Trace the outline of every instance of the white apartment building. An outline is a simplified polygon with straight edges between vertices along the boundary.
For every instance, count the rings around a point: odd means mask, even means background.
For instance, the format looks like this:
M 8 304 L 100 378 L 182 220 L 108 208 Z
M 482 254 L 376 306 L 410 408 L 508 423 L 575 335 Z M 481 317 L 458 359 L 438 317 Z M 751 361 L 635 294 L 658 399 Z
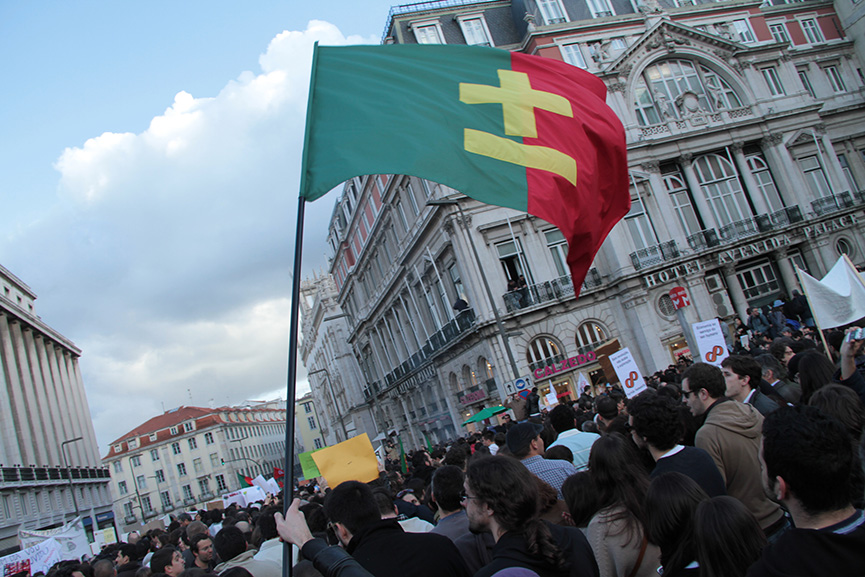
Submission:
M 283 402 L 275 406 L 265 403 L 240 407 L 205 408 L 181 406 L 150 419 L 113 442 L 102 462 L 111 472 L 111 488 L 118 517 L 126 527 L 135 526 L 161 514 L 204 508 L 205 503 L 242 487 L 239 475 L 253 478 L 259 474 L 267 478 L 272 477 L 275 467 L 284 468 L 286 411 Z
M 18 529 L 43 530 L 58 527 L 80 514 L 87 532 L 112 526 L 113 522 L 108 470 L 102 466 L 78 362 L 81 352 L 71 341 L 45 324 L 35 311 L 36 294 L 22 281 L 0 265 L 0 556 L 18 551 Z

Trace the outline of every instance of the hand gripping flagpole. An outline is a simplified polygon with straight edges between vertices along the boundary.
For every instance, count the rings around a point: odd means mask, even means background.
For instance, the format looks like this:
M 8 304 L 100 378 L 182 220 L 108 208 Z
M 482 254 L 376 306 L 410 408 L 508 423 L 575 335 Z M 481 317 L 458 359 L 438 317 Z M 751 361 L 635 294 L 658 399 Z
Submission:
M 308 144 L 310 133 L 310 122 L 314 88 L 318 50 L 318 42 L 313 45 L 313 52 L 302 161 L 299 200 L 297 214 L 295 249 L 292 283 L 290 326 L 288 349 L 288 365 L 286 405 L 285 453 L 283 488 L 283 516 L 285 516 L 293 500 L 294 466 L 295 409 L 297 358 L 298 326 L 304 213 L 305 207 L 306 168 Z M 283 556 L 282 573 L 283 577 L 292 577 L 293 571 L 292 547 L 286 543 L 283 548 Z

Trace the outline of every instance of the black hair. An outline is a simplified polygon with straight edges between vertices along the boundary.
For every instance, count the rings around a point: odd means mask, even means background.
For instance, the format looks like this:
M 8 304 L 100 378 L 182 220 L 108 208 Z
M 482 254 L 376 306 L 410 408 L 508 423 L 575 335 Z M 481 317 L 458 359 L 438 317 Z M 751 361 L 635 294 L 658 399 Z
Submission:
M 680 442 L 684 433 L 684 426 L 680 417 L 679 408 L 681 404 L 674 401 L 672 397 L 655 393 L 651 391 L 645 391 L 632 399 L 629 408 L 629 412 L 634 430 L 638 436 L 645 438 L 648 443 L 659 450 L 665 451 L 671 449 Z
M 199 552 L 198 548 L 201 541 L 207 540 L 211 539 L 209 535 L 201 533 L 194 536 L 191 540 L 189 547 L 194 554 Z
M 770 486 L 775 484 L 776 476 L 784 479 L 791 494 L 800 504 L 806 513 L 813 515 L 842 509 L 850 504 L 849 486 L 851 474 L 852 448 L 847 431 L 839 421 L 820 412 L 817 408 L 809 406 L 783 407 L 766 416 L 763 425 L 763 454 Z
M 793 350 L 794 341 L 790 338 L 786 337 L 780 337 L 774 339 L 769 347 L 769 353 L 778 360 L 778 362 L 784 365 L 783 357 L 788 346 Z
M 553 429 L 560 434 L 565 431 L 570 430 L 575 428 L 575 414 L 573 410 L 569 405 L 559 404 L 549 412 L 549 419 Z
M 833 382 L 836 369 L 831 360 L 823 354 L 816 350 L 810 351 L 810 350 L 797 354 L 798 362 L 797 368 L 798 378 L 802 393 L 800 402 L 804 404 L 808 402 L 812 394 L 817 390 Z
M 700 363 L 695 363 L 686 369 L 682 375 L 682 381 L 688 380 L 689 391 L 696 392 L 701 389 L 705 389 L 710 397 L 715 398 L 719 398 L 724 396 L 726 392 L 726 383 L 721 370 L 717 367 L 702 362 Z
M 624 520 L 623 530 L 627 542 L 639 541 L 642 537 L 645 520 L 644 507 L 645 496 L 650 482 L 648 475 L 639 462 L 639 458 L 631 442 L 621 434 L 607 434 L 596 441 L 592 446 L 589 458 L 589 469 L 597 497 L 596 510 L 591 515 L 602 509 L 617 505 L 622 511 L 611 516 L 610 521 Z
M 395 512 L 395 505 L 393 500 L 387 490 L 383 488 L 378 488 L 373 490 L 373 494 L 379 514 L 382 517 L 386 515 L 393 515 Z
M 153 573 L 165 573 L 165 568 L 172 564 L 174 553 L 178 551 L 174 547 L 166 546 L 155 552 L 151 558 L 150 567 Z
M 326 498 L 324 504 L 325 512 L 329 520 L 334 523 L 341 523 L 351 534 L 356 534 L 362 529 L 374 523 L 378 522 L 381 518 L 377 504 L 371 488 L 366 484 L 355 481 L 345 481 L 332 490 Z
M 563 460 L 573 464 L 573 452 L 566 445 L 556 445 L 546 450 L 543 456 L 545 459 L 552 460 Z
M 458 467 L 446 465 L 441 467 L 434 472 L 431 483 L 432 489 L 432 494 L 439 507 L 445 511 L 459 511 L 461 503 L 461 495 L 463 490 L 464 476 L 463 472 Z
M 765 535 L 753 514 L 738 500 L 729 496 L 718 496 L 702 502 L 697 507 L 694 518 L 694 534 L 701 577 L 744 577 L 749 567 L 758 560 L 767 543 Z
M 229 527 L 224 526 L 216 535 L 213 541 L 214 547 L 219 558 L 224 562 L 232 559 L 243 553 L 247 550 L 247 544 L 246 539 L 242 531 L 238 528 L 233 526 Z
M 522 463 L 510 457 L 493 456 L 473 461 L 469 466 L 466 473 L 467 484 L 479 499 L 491 509 L 498 524 L 506 531 L 520 531 L 525 537 L 528 553 L 546 565 L 559 571 L 563 570 L 567 565 L 562 551 L 558 546 L 546 524 L 537 517 L 538 503 L 536 482 L 534 477 Z
M 265 541 L 276 538 L 278 534 L 276 527 L 276 523 L 274 515 L 282 510 L 279 507 L 272 506 L 265 508 L 257 518 L 256 523 L 260 531 L 262 540 Z
M 758 388 L 762 380 L 762 366 L 752 357 L 744 355 L 732 355 L 721 361 L 721 366 L 728 369 L 740 377 L 749 377 L 748 385 L 752 390 Z
M 597 503 L 598 499 L 594 488 L 593 479 L 589 471 L 585 470 L 569 476 L 562 485 L 561 491 L 573 522 L 578 527 L 586 527 L 594 514 L 598 509 Z
M 687 565 L 696 560 L 696 547 L 693 537 L 693 518 L 699 504 L 709 499 L 708 495 L 693 479 L 679 472 L 670 472 L 659 475 L 651 481 L 646 497 L 646 528 L 649 541 L 657 545 L 661 551 L 661 563 L 664 568 L 664 575 L 678 575 Z

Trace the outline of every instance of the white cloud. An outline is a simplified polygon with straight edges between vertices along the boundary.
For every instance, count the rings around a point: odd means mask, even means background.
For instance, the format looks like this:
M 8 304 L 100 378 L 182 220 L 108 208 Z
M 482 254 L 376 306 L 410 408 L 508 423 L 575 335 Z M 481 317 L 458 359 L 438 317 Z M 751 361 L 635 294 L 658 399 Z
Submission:
M 140 133 L 104 133 L 62 153 L 55 165 L 60 174 L 58 201 L 41 219 L 1 240 L 11 257 L 3 263 L 38 292 L 37 310 L 43 318 L 83 349 L 82 370 L 102 454 L 109 442 L 162 410 L 182 404 L 217 405 L 264 397 L 285 387 L 291 269 L 298 180 L 312 43 L 333 45 L 376 42 L 374 38 L 346 37 L 328 22 L 311 21 L 305 30 L 280 32 L 259 58 L 260 72 L 242 71 L 215 96 L 198 97 L 180 90 L 167 110 Z M 332 199 L 307 206 L 304 270 L 325 268 L 323 227 L 332 211 Z

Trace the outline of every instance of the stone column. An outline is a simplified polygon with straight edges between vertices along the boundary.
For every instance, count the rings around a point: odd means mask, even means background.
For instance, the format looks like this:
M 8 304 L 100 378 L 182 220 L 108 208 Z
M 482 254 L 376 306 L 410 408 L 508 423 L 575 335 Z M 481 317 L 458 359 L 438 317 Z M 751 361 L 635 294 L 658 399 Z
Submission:
M 448 412 L 451 418 L 455 428 L 459 427 L 460 423 L 462 423 L 461 414 L 456 408 L 453 399 L 455 392 L 450 391 L 450 386 L 444 382 L 440 377 L 439 382 L 440 389 L 443 393 L 442 397 L 445 401 L 447 406 Z
M 827 173 L 827 177 L 830 181 L 833 191 L 837 194 L 844 192 L 851 192 L 848 182 L 844 174 L 833 145 L 827 133 L 824 125 L 819 125 L 815 130 L 823 146 Z
M 774 259 L 777 263 L 786 289 L 786 293 L 789 297 L 793 289 L 801 291 L 801 288 L 799 284 L 798 279 L 793 266 L 788 257 L 788 252 L 786 248 L 783 248 L 776 251 L 774 255 Z
M 33 387 L 37 409 L 42 427 L 44 451 L 45 458 L 48 460 L 43 463 L 50 466 L 62 464 L 63 460 L 60 454 L 61 441 L 58 437 L 55 427 L 55 413 L 52 413 L 48 388 L 51 384 L 42 371 L 42 367 L 36 346 L 36 340 L 39 334 L 32 331 L 25 331 L 25 344 L 31 372 L 33 376 Z
M 41 422 L 32 371 L 30 365 L 30 359 L 27 353 L 25 339 L 31 332 L 30 326 L 20 323 L 11 324 L 12 341 L 17 359 L 20 393 L 27 413 L 19 416 L 23 419 L 18 424 L 18 436 L 23 438 L 31 451 L 33 460 L 22 464 L 48 465 L 45 447 L 46 438 L 45 432 L 41 427 Z
M 7 371 L 0 371 L 0 457 L 5 465 L 18 464 L 24 461 L 17 439 L 15 411 L 15 399 L 11 396 L 12 384 L 9 380 L 17 378 L 13 371 L 7 375 Z M 0 312 L 0 358 L 5 366 L 14 367 L 13 359 L 10 355 L 10 350 L 6 345 L 11 342 L 8 321 L 8 317 Z
M 60 408 L 64 405 L 61 384 L 56 377 L 56 371 L 51 362 L 49 351 L 53 350 L 53 344 L 42 335 L 37 335 L 36 349 L 43 375 L 46 381 L 46 387 L 50 411 L 54 421 L 58 448 L 60 452 L 59 465 L 63 464 L 62 453 L 60 444 L 63 440 L 75 437 L 71 431 L 70 416 L 69 412 Z
M 683 171 L 688 187 L 692 193 L 692 197 L 696 205 L 697 210 L 701 217 L 704 224 L 707 228 L 719 228 L 719 223 L 716 222 L 715 215 L 704 195 L 695 170 L 692 163 L 693 158 L 690 153 L 685 153 L 678 159 Z
M 808 206 L 806 197 L 803 193 L 801 179 L 798 183 L 791 177 L 800 173 L 799 167 L 792 159 L 787 148 L 782 146 L 783 135 L 779 133 L 774 133 L 762 138 L 761 144 L 764 155 L 780 195 L 785 206 L 803 205 L 803 214 Z
M 648 186 L 658 208 L 659 214 L 657 219 L 652 222 L 659 221 L 665 226 L 668 237 L 676 241 L 680 249 L 687 246 L 688 231 L 683 228 L 677 216 L 670 196 L 667 192 L 660 174 L 659 161 L 648 161 L 641 164 L 641 168 L 648 173 Z
M 414 428 L 414 424 L 411 418 L 406 405 L 405 398 L 401 396 L 399 399 L 401 407 L 402 407 L 406 421 L 406 426 L 409 432 L 412 439 L 413 445 L 412 449 L 420 447 Z
M 748 166 L 743 150 L 744 144 L 740 142 L 736 142 L 730 147 L 733 153 L 734 160 L 737 168 L 744 181 L 746 188 L 745 192 L 751 199 L 758 214 L 769 214 L 771 211 L 755 179 Z
M 737 277 L 735 271 L 735 266 L 732 264 L 725 264 L 722 269 L 722 274 L 724 275 L 728 288 L 728 295 L 733 305 L 741 319 L 747 319 L 746 310 L 749 306 L 746 297 Z
M 55 345 L 52 351 L 58 371 L 59 377 L 63 384 L 63 388 L 65 392 L 65 399 L 68 409 L 71 413 L 72 433 L 74 437 L 85 437 L 81 421 L 82 410 L 78 396 L 76 394 L 74 383 L 70 380 L 65 360 L 65 352 L 59 345 Z M 86 455 L 81 441 L 74 443 L 70 443 L 67 447 L 68 455 L 75 455 L 75 460 L 69 463 L 74 465 L 83 466 L 86 464 Z

